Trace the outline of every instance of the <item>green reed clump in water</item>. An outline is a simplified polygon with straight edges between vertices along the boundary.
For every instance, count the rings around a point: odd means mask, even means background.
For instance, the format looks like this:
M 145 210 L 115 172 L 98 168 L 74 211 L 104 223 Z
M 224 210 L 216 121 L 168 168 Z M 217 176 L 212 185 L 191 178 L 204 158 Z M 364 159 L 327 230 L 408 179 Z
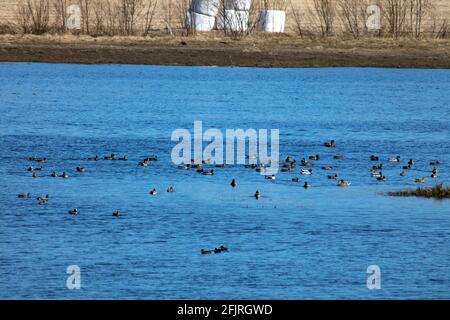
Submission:
M 450 198 L 450 187 L 443 186 L 442 184 L 439 184 L 432 187 L 418 187 L 417 189 L 413 190 L 406 190 L 391 192 L 388 193 L 388 195 L 393 196 L 400 196 L 407 197 L 411 196 L 431 198 L 442 199 L 446 198 Z

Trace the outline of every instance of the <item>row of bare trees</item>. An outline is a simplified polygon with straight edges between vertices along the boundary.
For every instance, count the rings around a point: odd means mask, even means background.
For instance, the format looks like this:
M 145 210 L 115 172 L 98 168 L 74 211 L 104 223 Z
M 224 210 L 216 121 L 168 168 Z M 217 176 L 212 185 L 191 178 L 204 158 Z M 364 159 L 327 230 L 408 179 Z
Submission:
M 151 29 L 157 6 L 159 0 L 58 0 L 20 0 L 16 13 L 16 23 L 23 33 L 41 34 L 52 31 L 61 32 L 67 32 L 66 24 L 68 16 L 67 7 L 72 4 L 77 4 L 81 11 L 81 28 L 80 32 L 92 35 L 140 35 L 144 36 L 148 35 Z
M 440 37 L 446 37 L 449 33 L 447 20 L 438 21 L 431 0 L 308 0 L 306 7 L 299 8 L 294 5 L 293 0 L 254 0 L 248 27 L 243 35 L 251 33 L 256 29 L 257 19 L 257 12 L 262 9 L 272 9 L 289 10 L 291 26 L 300 36 L 317 36 L 326 37 L 345 34 L 358 38 L 371 32 L 366 25 L 369 14 L 367 10 L 369 4 L 375 4 L 382 8 L 382 29 L 375 34 L 394 37 L 407 36 L 419 38 L 425 33 L 432 33 Z M 167 32 L 172 34 L 174 29 L 188 30 L 186 23 L 186 13 L 193 0 L 19 0 L 16 13 L 16 24 L 22 33 L 42 34 L 48 32 L 67 32 L 66 24 L 68 16 L 67 7 L 71 4 L 78 4 L 81 11 L 81 33 L 98 36 L 99 35 L 136 35 L 147 36 L 151 31 L 156 14 Z
M 446 35 L 447 29 L 447 20 L 442 20 L 439 24 L 431 0 L 376 0 L 372 1 L 364 0 L 311 0 L 307 10 L 307 14 L 301 14 L 298 8 L 295 8 L 291 0 L 291 4 L 296 30 L 301 36 L 309 34 L 315 35 L 318 31 L 322 37 L 326 37 L 338 34 L 343 32 L 349 34 L 355 38 L 368 33 L 366 23 L 369 14 L 367 10 L 370 4 L 376 4 L 382 11 L 381 22 L 382 28 L 376 34 L 381 35 L 382 33 L 395 38 L 402 36 L 411 36 L 419 39 L 425 31 L 425 21 L 428 21 L 427 27 L 429 32 L 440 36 Z

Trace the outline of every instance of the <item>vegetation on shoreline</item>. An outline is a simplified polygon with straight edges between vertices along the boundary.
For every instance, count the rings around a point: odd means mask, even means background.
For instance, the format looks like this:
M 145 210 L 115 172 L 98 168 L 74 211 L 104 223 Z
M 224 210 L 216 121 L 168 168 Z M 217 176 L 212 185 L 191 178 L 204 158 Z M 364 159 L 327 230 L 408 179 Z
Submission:
M 389 196 L 408 197 L 414 196 L 417 197 L 433 198 L 440 199 L 450 198 L 450 187 L 442 185 L 443 184 L 439 184 L 432 187 L 419 187 L 414 190 L 411 189 L 399 191 L 389 192 L 388 193 Z
M 376 0 L 377 4 L 384 9 L 382 29 L 374 32 L 367 29 L 366 22 L 369 16 L 367 10 L 368 2 L 357 0 L 312 0 L 301 10 L 295 5 L 293 0 L 253 0 L 248 28 L 245 32 L 229 33 L 225 29 L 219 30 L 224 36 L 241 39 L 256 33 L 260 10 L 277 9 L 288 11 L 291 20 L 290 33 L 298 38 L 310 39 L 336 37 L 350 37 L 356 39 L 375 37 L 397 39 L 401 38 L 416 39 L 448 38 L 450 34 L 448 19 L 442 16 L 439 9 L 429 0 Z M 73 2 L 79 4 L 82 16 L 80 29 L 72 33 L 93 36 L 151 36 L 154 31 L 163 32 L 170 35 L 190 36 L 196 34 L 195 30 L 190 30 L 186 22 L 186 12 L 191 5 L 192 0 L 81 0 Z M 20 0 L 14 12 L 14 19 L 0 24 L 0 34 L 68 34 L 67 21 L 68 17 L 67 10 L 69 3 L 65 0 Z M 221 1 L 219 16 L 225 7 Z M 156 27 L 156 19 L 160 23 Z

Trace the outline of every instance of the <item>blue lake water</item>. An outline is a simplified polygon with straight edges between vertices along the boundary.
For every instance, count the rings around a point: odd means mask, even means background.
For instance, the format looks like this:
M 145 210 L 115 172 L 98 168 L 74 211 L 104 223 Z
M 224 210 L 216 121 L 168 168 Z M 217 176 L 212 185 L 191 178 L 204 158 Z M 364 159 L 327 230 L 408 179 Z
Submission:
M 22 64 L 0 63 L 0 298 L 63 299 L 129 298 L 148 299 L 272 299 L 353 298 L 373 299 L 450 298 L 450 200 L 386 197 L 386 191 L 417 187 L 414 178 L 427 177 L 426 186 L 450 181 L 450 70 L 350 69 L 278 69 Z M 275 181 L 267 180 L 253 170 L 237 166 L 218 169 L 215 176 L 201 176 L 194 171 L 180 171 L 171 162 L 171 132 L 178 128 L 192 129 L 195 120 L 202 120 L 204 128 L 280 129 L 281 160 L 292 154 L 297 160 L 315 154 L 321 154 L 311 177 L 299 176 L 300 166 L 290 173 L 279 173 Z M 77 264 L 81 270 L 81 290 L 69 290 L 66 286 L 66 267 Z M 368 265 L 379 265 L 381 272 L 381 290 L 369 290 L 366 285 Z M 319 170 L 322 165 L 335 165 L 337 173 L 353 183 L 349 188 L 340 188 L 326 177 L 331 172 Z M 370 174 L 371 154 L 380 155 L 387 181 L 377 182 Z M 46 177 L 32 178 L 26 167 L 36 165 L 27 159 L 34 155 L 50 159 L 38 174 Z M 86 157 L 113 153 L 130 157 L 128 161 L 87 161 Z M 48 205 L 40 206 L 35 199 L 18 199 L 17 194 L 27 192 L 37 195 L 50 194 Z M 220 245 L 229 247 L 228 253 L 201 255 L 199 250 L 213 248 Z M 137 162 L 154 153 L 161 159 L 147 167 L 136 167 Z M 406 177 L 400 177 L 401 168 L 410 157 L 418 160 Z M 430 179 L 430 160 L 442 161 L 437 179 Z M 69 173 L 69 179 L 49 177 L 52 171 Z M 337 148 L 322 148 L 323 141 L 337 140 Z M 401 155 L 402 163 L 387 163 L 386 158 Z M 68 210 L 76 207 L 81 211 L 77 217 L 69 215 Z M 75 172 L 76 166 L 85 166 L 88 172 L 82 174 Z M 118 220 L 111 216 L 116 209 L 124 213 Z M 336 154 L 345 154 L 345 161 L 333 160 Z M 263 195 L 258 201 L 252 197 L 256 189 Z M 148 192 L 155 187 L 160 193 L 152 198 Z M 234 177 L 239 186 L 233 190 L 229 184 Z M 301 188 L 304 180 L 312 184 L 308 190 Z M 169 185 L 175 188 L 174 194 L 164 192 Z M 291 183 L 292 177 L 300 177 L 301 183 Z

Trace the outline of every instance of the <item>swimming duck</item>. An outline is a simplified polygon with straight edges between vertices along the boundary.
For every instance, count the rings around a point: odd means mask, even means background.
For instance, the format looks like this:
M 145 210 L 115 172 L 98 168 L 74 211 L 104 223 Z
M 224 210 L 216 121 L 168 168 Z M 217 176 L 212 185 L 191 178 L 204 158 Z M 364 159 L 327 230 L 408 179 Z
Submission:
M 414 166 L 415 161 L 413 159 L 409 159 L 408 163 L 407 164 L 412 166 L 413 164 Z
M 141 167 L 147 167 L 151 164 L 150 163 L 149 161 L 140 161 L 142 162 L 138 162 L 138 166 Z
M 377 156 L 371 155 L 370 160 L 373 161 L 379 161 L 379 157 Z
M 28 158 L 30 161 L 34 161 L 38 158 L 36 156 L 33 156 Z
M 43 169 L 42 165 L 39 166 L 33 169 L 36 171 L 42 171 Z
M 68 213 L 72 215 L 78 215 L 79 213 L 78 209 L 76 208 L 73 209 L 68 212 Z
M 33 196 L 29 193 L 24 194 L 26 193 L 22 194 L 18 194 L 18 198 L 24 198 L 28 199 L 32 197 Z
M 334 157 L 333 155 L 333 159 L 340 160 L 344 160 L 345 159 L 344 155 L 335 155 Z
M 438 161 L 431 161 L 430 164 L 432 166 L 439 166 L 440 164 L 440 162 Z
M 292 170 L 291 166 L 284 166 L 281 168 L 281 172 L 288 172 L 292 171 Z
M 337 186 L 342 187 L 348 187 L 352 184 L 349 181 L 341 180 L 339 182 L 338 180 Z
M 304 157 L 301 161 L 301 165 L 304 166 L 312 166 L 310 165 L 312 164 L 307 161 L 306 160 Z
M 335 140 L 330 140 L 329 142 L 325 142 L 323 145 L 326 147 L 331 148 L 337 147 L 336 146 Z
M 98 155 L 94 156 L 96 157 L 88 157 L 87 160 L 90 161 L 98 161 L 99 159 Z
M 237 183 L 235 179 L 232 179 L 232 181 L 230 185 L 234 188 L 236 188 L 237 187 Z
M 105 156 L 104 159 L 105 160 L 116 160 L 115 154 L 113 153 L 109 156 Z
M 171 185 L 167 190 L 168 193 L 173 193 L 174 191 L 174 189 Z
M 210 170 L 202 170 L 201 174 L 206 175 L 214 175 L 215 173 L 216 172 L 212 169 Z
M 33 178 L 37 178 L 38 176 L 39 175 L 35 172 L 33 172 L 32 176 Z
M 296 178 L 292 178 L 292 182 L 298 183 L 300 180 L 297 176 Z
M 310 186 L 311 185 L 307 182 L 305 182 L 303 186 L 305 189 L 309 188 Z
M 120 217 L 121 215 L 121 214 L 118 210 L 112 213 L 113 218 L 114 217 Z
M 63 172 L 60 177 L 64 178 L 65 179 L 69 178 L 69 175 L 65 172 Z
M 321 155 L 317 154 L 313 156 L 309 156 L 309 159 L 312 160 L 316 161 L 320 160 L 320 156 Z
M 417 183 L 425 183 L 426 182 L 426 178 L 424 177 L 420 178 L 416 178 L 415 181 Z
M 300 173 L 303 175 L 312 175 L 312 169 L 301 169 Z
M 379 181 L 386 181 L 386 177 L 382 175 L 382 176 L 376 178 L 378 182 Z
M 204 167 L 200 164 L 192 164 L 190 167 L 194 169 L 201 169 Z
M 334 170 L 334 167 L 332 166 L 324 166 L 320 168 L 323 170 L 329 170 L 327 171 L 331 170 Z
M 380 172 L 372 171 L 371 176 L 377 178 L 382 177 L 382 172 Z
M 374 171 L 377 170 L 381 170 L 383 166 L 381 165 L 383 164 L 380 164 L 372 166 L 372 170 Z
M 294 163 L 295 161 L 293 157 L 289 156 L 288 156 L 285 161 L 287 163 Z
M 328 179 L 332 180 L 336 180 L 338 177 L 338 175 L 336 174 L 332 175 L 328 175 L 328 177 L 327 175 Z
M 402 166 L 402 169 L 407 170 L 411 170 L 412 169 L 412 165 L 409 164 L 405 166 Z
M 34 161 L 40 163 L 46 163 L 47 162 L 47 158 L 43 157 L 45 158 L 39 159 L 36 158 Z
M 123 156 L 118 158 L 119 161 L 127 161 L 128 159 L 129 158 L 125 155 Z
M 432 173 L 430 177 L 434 179 L 436 179 L 438 177 L 437 174 Z
M 144 160 L 151 161 L 158 161 L 158 156 L 154 155 L 152 155 L 148 157 Z
M 400 176 L 404 177 L 405 176 L 407 175 L 406 172 L 402 171 L 400 174 Z
M 223 251 L 221 249 L 217 248 L 215 248 L 214 251 L 215 254 L 221 253 Z
M 57 177 L 57 173 L 53 171 L 50 175 L 52 177 Z
M 31 166 L 27 168 L 27 171 L 32 172 L 34 171 L 34 167 L 32 166 Z
M 41 196 L 36 197 L 36 200 L 41 201 L 48 201 L 49 199 L 49 195 L 47 194 L 44 198 L 40 197 Z
M 269 175 L 265 176 L 265 179 L 271 180 L 275 180 L 276 178 L 276 176 L 274 175 Z
M 155 188 L 154 189 L 150 191 L 150 195 L 154 196 L 157 195 L 157 192 Z
M 437 174 L 438 172 L 437 168 L 435 167 L 434 167 L 431 172 L 433 174 Z
M 227 251 L 228 251 L 228 248 L 223 246 L 222 244 L 219 248 L 222 252 Z
M 77 166 L 76 171 L 82 173 L 86 172 L 86 169 L 83 167 L 78 167 Z
M 397 157 L 392 157 L 388 158 L 388 162 L 400 162 L 400 156 L 395 156 Z
M 261 196 L 259 191 L 257 190 L 254 195 L 255 198 L 257 199 L 261 198 L 259 197 Z
M 201 253 L 202 255 L 205 254 L 212 254 L 212 250 L 209 250 L 201 249 Z
M 183 170 L 189 170 L 190 169 L 190 165 L 188 164 L 186 165 L 180 165 L 179 164 L 178 169 Z

